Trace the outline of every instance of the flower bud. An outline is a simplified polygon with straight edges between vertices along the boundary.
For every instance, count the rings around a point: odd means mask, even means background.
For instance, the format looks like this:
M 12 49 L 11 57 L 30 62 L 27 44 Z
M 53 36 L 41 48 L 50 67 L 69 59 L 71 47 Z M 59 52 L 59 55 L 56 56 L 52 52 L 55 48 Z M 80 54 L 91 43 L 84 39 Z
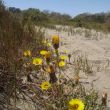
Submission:
M 54 49 L 58 49 L 59 47 L 59 36 L 58 35 L 54 35 L 53 37 L 52 35 L 52 42 Z

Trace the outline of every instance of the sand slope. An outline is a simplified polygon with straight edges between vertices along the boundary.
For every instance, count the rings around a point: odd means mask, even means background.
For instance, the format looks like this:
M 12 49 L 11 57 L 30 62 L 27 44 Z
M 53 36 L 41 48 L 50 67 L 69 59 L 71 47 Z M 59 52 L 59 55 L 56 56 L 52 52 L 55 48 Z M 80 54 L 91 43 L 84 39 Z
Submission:
M 110 101 L 109 103 L 110 97 L 110 63 L 110 34 L 99 32 L 97 32 L 93 30 L 89 31 L 91 30 L 80 29 L 82 28 L 73 29 L 73 33 L 72 34 L 69 32 L 69 28 L 67 26 L 67 30 L 66 32 L 62 31 L 59 32 L 55 30 L 46 29 L 45 31 L 46 33 L 46 37 L 50 39 L 51 35 L 55 34 L 59 34 L 61 41 L 61 42 L 60 46 L 59 51 L 62 52 L 65 50 L 72 54 L 72 58 L 74 58 L 74 56 L 79 54 L 86 55 L 90 61 L 93 65 L 93 75 L 88 76 L 88 79 L 79 79 L 83 82 L 90 82 L 94 80 L 96 80 L 93 83 L 95 89 L 101 92 L 98 93 L 100 94 L 104 91 L 108 93 L 108 105 L 110 108 Z M 66 71 L 69 76 L 71 77 L 73 74 L 73 70 L 71 66 L 69 69 L 69 70 Z M 90 85 L 86 84 L 85 84 L 87 88 Z

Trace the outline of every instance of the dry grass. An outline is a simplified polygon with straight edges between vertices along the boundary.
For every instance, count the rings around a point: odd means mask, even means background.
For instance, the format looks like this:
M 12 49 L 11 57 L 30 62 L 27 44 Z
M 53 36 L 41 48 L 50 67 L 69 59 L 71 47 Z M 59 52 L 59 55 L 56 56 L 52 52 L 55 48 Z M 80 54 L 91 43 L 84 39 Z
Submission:
M 42 45 L 42 40 L 43 36 L 44 32 L 43 34 L 39 29 L 36 33 L 35 26 L 31 24 L 23 24 L 22 21 L 19 20 L 12 14 L 7 10 L 1 1 L 0 2 L 0 17 L 1 15 L 0 22 L 0 52 L 1 50 L 0 57 L 0 109 L 4 109 L 5 110 L 5 107 L 7 110 L 9 106 L 7 105 L 10 105 L 10 99 L 12 98 L 16 99 L 17 97 L 16 98 L 17 80 L 17 72 L 18 74 L 21 72 L 22 62 L 22 57 L 21 59 L 24 50 L 29 49 L 32 51 L 34 51 L 33 54 L 36 55 L 40 52 L 37 52 L 42 48 L 47 48 L 43 46 Z

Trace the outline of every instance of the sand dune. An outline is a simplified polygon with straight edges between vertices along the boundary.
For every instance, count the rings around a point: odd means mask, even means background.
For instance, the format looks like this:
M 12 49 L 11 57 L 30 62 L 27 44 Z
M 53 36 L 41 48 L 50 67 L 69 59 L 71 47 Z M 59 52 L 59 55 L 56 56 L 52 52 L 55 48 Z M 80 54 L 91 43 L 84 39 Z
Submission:
M 46 34 L 45 34 L 47 38 L 49 38 L 54 34 L 59 34 L 59 35 L 61 38 L 61 42 L 60 46 L 59 51 L 62 52 L 65 50 L 72 54 L 72 58 L 73 60 L 74 56 L 81 54 L 87 56 L 89 61 L 93 64 L 93 74 L 88 76 L 88 78 L 86 79 L 79 79 L 83 82 L 90 82 L 94 80 L 93 84 L 95 89 L 99 91 L 99 95 L 100 94 L 104 91 L 108 93 L 108 106 L 110 106 L 110 101 L 109 103 L 110 97 L 110 62 L 110 34 L 106 34 L 102 32 L 98 32 L 93 30 L 87 30 L 79 28 L 77 29 L 73 29 L 73 32 L 75 33 L 69 33 L 69 29 L 70 28 L 66 27 L 68 30 L 66 32 L 62 31 L 60 32 L 53 30 L 47 29 L 45 30 Z M 73 71 L 72 66 L 66 71 L 69 76 L 72 77 L 73 73 Z M 88 84 L 83 84 L 88 88 L 90 85 Z M 88 36 L 85 34 L 89 34 Z M 80 73 L 81 75 L 83 74 L 81 73 Z

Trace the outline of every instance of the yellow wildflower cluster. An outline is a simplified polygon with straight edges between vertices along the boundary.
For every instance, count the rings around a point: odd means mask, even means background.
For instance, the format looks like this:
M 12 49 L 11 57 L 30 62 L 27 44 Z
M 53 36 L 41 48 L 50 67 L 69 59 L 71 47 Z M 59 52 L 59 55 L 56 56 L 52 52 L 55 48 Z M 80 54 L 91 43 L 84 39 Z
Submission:
M 44 67 L 44 71 L 45 69 L 49 74 L 50 72 L 50 77 L 49 75 L 51 82 L 56 82 L 57 81 L 56 72 L 55 74 L 56 69 L 55 71 L 56 67 L 58 67 L 64 67 L 66 64 L 65 59 L 66 61 L 67 57 L 66 55 L 60 55 L 59 57 L 58 53 L 59 55 L 58 47 L 59 49 L 59 42 L 60 40 L 58 35 L 53 35 L 52 38 L 52 43 L 54 48 L 53 52 L 54 50 L 57 55 L 57 58 L 54 59 L 55 65 L 51 64 L 53 65 L 50 64 L 54 61 L 51 60 L 53 60 L 52 55 L 52 51 L 51 53 L 52 49 L 51 51 L 47 50 L 45 50 L 45 49 L 40 51 L 40 55 L 44 58 L 37 57 L 33 58 L 33 57 L 29 59 L 32 59 L 32 64 L 36 66 L 42 66 L 43 69 Z M 25 51 L 24 52 L 24 56 L 31 56 L 31 51 L 29 50 Z M 49 43 L 47 38 L 45 41 L 44 39 L 42 43 L 47 44 L 50 46 L 51 45 L 50 41 Z M 47 68 L 46 66 L 47 69 L 46 70 L 44 65 L 44 64 L 46 60 L 47 64 Z M 54 66 L 56 65 L 56 66 L 55 68 Z
M 53 35 L 52 38 L 52 43 L 54 48 L 53 52 L 54 50 L 57 56 L 54 57 L 56 58 L 52 58 L 53 56 L 52 57 L 52 53 L 51 51 L 53 50 L 47 50 L 45 49 L 40 51 L 41 58 L 39 57 L 38 57 L 33 58 L 27 57 L 30 58 L 32 62 L 29 64 L 32 64 L 36 66 L 41 67 L 40 69 L 44 71 L 42 72 L 41 73 L 41 74 L 45 71 L 49 73 L 50 74 L 46 74 L 49 76 L 49 80 L 50 81 L 42 81 L 42 83 L 40 85 L 41 90 L 46 91 L 47 91 L 49 88 L 51 92 L 52 91 L 53 96 L 55 94 L 56 96 L 57 92 L 57 88 L 55 87 L 54 86 L 53 88 L 54 82 L 56 86 L 57 78 L 58 76 L 56 76 L 56 72 L 58 68 L 58 70 L 61 69 L 63 67 L 65 67 L 67 58 L 69 58 L 66 55 L 67 51 L 65 49 L 64 53 L 66 54 L 59 55 L 59 51 L 58 50 L 59 46 L 59 42 L 60 40 L 58 35 Z M 68 110 L 84 110 L 84 102 L 83 104 L 82 100 L 78 99 L 71 99 L 69 102 L 68 106 Z M 24 52 L 24 56 L 31 56 L 31 51 L 29 50 L 25 51 Z M 44 40 L 43 43 L 48 45 L 50 48 L 51 44 L 51 43 L 47 42 L 47 40 Z M 60 78 L 64 78 L 64 74 L 59 74 L 59 79 Z M 48 79 L 47 77 L 45 78 L 44 77 L 46 76 L 43 74 L 42 77 L 44 78 L 43 80 L 47 80 Z M 55 88 L 55 92 L 54 90 Z

